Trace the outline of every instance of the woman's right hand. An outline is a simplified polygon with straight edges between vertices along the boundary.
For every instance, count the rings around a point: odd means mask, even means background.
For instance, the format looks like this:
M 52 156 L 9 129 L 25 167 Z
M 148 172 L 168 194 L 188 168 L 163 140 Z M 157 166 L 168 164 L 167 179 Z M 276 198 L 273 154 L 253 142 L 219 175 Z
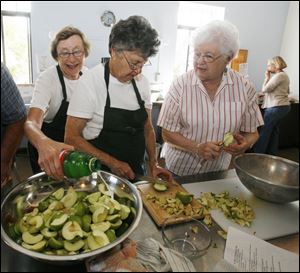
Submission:
M 268 80 L 270 79 L 270 74 L 271 74 L 269 70 L 266 70 L 265 73 L 265 79 Z
M 128 163 L 114 159 L 112 163 L 108 166 L 114 174 L 118 175 L 119 176 L 124 177 L 131 180 L 135 178 L 135 174 Z
M 222 147 L 221 147 L 219 142 L 206 142 L 208 143 L 204 143 L 200 144 L 197 150 L 197 155 L 205 160 L 213 160 L 217 159 L 220 155 L 222 151 Z
M 62 165 L 60 161 L 59 156 L 62 150 L 74 150 L 74 147 L 61 142 L 57 142 L 47 138 L 47 139 L 40 143 L 37 148 L 39 156 L 38 163 L 41 168 L 41 170 L 45 171 L 48 176 L 52 177 L 57 180 L 60 180 L 64 178 L 64 174 Z

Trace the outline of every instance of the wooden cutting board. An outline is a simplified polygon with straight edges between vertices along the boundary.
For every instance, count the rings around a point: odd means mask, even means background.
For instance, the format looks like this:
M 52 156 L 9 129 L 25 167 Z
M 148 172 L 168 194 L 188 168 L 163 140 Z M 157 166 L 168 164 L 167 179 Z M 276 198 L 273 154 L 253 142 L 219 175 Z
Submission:
M 147 199 L 148 194 L 158 197 L 175 198 L 175 196 L 178 191 L 187 192 L 181 185 L 174 181 L 168 184 L 169 187 L 167 191 L 163 192 L 159 192 L 154 189 L 152 183 L 137 185 L 137 187 L 142 197 L 143 203 L 147 210 L 150 215 L 158 226 L 162 226 L 165 220 L 168 219 L 168 225 L 179 223 L 187 221 L 191 217 L 183 215 L 183 213 L 177 216 L 173 216 L 169 214 L 162 208 L 160 208 L 158 204 L 156 204 L 151 200 Z M 191 204 L 194 207 L 202 207 L 202 205 L 197 201 L 194 198 Z M 203 217 L 199 216 L 200 215 L 192 217 L 198 219 Z

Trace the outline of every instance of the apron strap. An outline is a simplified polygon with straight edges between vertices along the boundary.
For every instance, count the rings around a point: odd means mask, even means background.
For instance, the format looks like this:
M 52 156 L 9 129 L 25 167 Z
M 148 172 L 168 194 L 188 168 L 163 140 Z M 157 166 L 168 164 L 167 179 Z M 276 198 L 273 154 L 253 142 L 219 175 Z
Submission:
M 104 77 L 107 89 L 107 93 L 106 106 L 110 107 L 110 98 L 108 90 L 109 82 L 109 77 L 110 73 L 109 66 L 109 62 L 108 60 L 105 64 L 104 75 Z M 134 79 L 132 79 L 131 82 L 133 86 L 139 105 L 141 109 L 144 109 L 144 102 L 141 97 L 137 87 L 136 83 Z
M 109 82 L 109 77 L 110 73 L 109 66 L 109 62 L 108 60 L 105 64 L 104 75 L 104 77 L 107 89 L 107 93 L 106 106 L 110 107 L 110 98 L 108 90 Z
M 63 95 L 65 102 L 67 99 L 66 88 L 64 79 L 63 74 L 58 64 L 57 66 L 56 66 L 59 78 L 62 88 Z M 79 73 L 79 77 L 80 76 L 83 74 L 81 70 Z
M 141 109 L 144 109 L 144 102 L 141 98 L 140 94 L 137 87 L 136 83 L 134 79 L 131 80 L 137 99 Z
M 63 95 L 65 102 L 67 99 L 66 88 L 64 80 L 63 74 L 58 64 L 57 66 L 56 66 L 59 78 L 62 88 Z

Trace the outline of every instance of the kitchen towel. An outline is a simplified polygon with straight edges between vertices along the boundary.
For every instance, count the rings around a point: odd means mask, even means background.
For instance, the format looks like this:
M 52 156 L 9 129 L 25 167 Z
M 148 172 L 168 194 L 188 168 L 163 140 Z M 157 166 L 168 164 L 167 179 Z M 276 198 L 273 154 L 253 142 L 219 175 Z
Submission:
M 166 272 L 171 270 L 173 272 L 196 272 L 196 271 L 192 262 L 177 251 L 165 247 L 157 241 L 152 238 L 149 238 L 142 241 L 137 241 L 137 258 L 148 270 L 156 272 Z

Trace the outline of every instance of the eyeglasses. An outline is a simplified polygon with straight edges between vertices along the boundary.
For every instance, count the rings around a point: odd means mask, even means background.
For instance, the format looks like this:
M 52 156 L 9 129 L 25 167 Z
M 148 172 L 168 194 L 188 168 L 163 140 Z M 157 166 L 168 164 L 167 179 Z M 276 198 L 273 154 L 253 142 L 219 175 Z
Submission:
M 75 50 L 77 51 L 69 52 L 62 52 L 58 54 L 58 56 L 64 59 L 67 59 L 68 58 L 72 55 L 77 58 L 78 58 L 82 56 L 84 52 L 80 50 Z
M 223 55 L 224 54 L 221 54 L 215 57 L 209 54 L 205 54 L 203 55 L 200 53 L 195 53 L 194 55 L 194 59 L 198 61 L 202 56 L 202 60 L 206 63 L 211 63 L 215 61 Z
M 124 52 L 122 50 L 123 55 L 125 59 L 128 64 L 129 68 L 134 71 L 134 70 L 138 70 L 143 68 L 143 66 L 150 66 L 151 64 L 150 60 L 145 61 L 147 62 L 136 64 L 132 64 L 134 63 L 129 62 Z

